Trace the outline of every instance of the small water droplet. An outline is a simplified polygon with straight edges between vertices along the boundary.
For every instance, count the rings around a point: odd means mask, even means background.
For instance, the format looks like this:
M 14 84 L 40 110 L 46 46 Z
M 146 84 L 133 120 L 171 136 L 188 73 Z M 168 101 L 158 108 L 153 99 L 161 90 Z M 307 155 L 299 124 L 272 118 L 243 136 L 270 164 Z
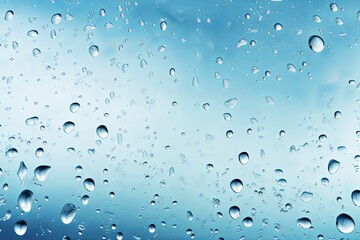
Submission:
M 25 120 L 25 124 L 29 126 L 34 126 L 39 122 L 39 118 L 37 116 L 33 116 L 33 117 L 28 118 Z
M 249 156 L 247 152 L 241 152 L 238 157 L 240 163 L 244 165 L 248 163 L 249 159 Z
M 5 19 L 7 21 L 8 21 L 12 20 L 14 16 L 14 12 L 12 10 L 8 10 L 5 14 L 4 20 Z
M 80 107 L 80 104 L 76 102 L 75 102 L 71 104 L 69 108 L 72 113 L 77 113 L 75 112 L 79 111 Z
M 49 173 L 51 169 L 51 167 L 47 165 L 42 165 L 38 166 L 34 171 L 34 174 L 37 180 L 41 182 L 45 181 L 46 180 Z
M 86 190 L 90 192 L 94 191 L 95 187 L 95 183 L 93 179 L 92 178 L 88 178 L 84 180 L 83 184 Z
M 140 62 L 140 67 L 143 69 L 147 68 L 148 64 L 146 60 L 144 59 L 143 58 Z
M 341 112 L 340 111 L 336 111 L 334 114 L 334 118 L 337 119 L 339 119 L 341 116 Z
M 277 22 L 274 26 L 274 29 L 277 31 L 281 31 L 283 28 L 282 24 L 278 23 Z
M 325 142 L 327 140 L 327 136 L 325 134 L 321 134 L 318 138 L 319 141 L 321 142 Z
M 41 50 L 37 48 L 34 48 L 33 51 L 33 56 L 35 57 L 39 57 L 41 54 Z
M 73 220 L 75 217 L 77 209 L 76 208 L 74 204 L 68 203 L 64 205 L 60 214 L 61 221 L 65 224 L 70 224 Z
M 27 36 L 32 37 L 37 37 L 38 35 L 38 31 L 36 30 L 30 30 L 29 32 L 28 30 Z
M 44 152 L 44 149 L 40 147 L 41 148 L 37 148 L 35 152 L 35 156 L 39 158 L 43 156 Z
M 333 12 L 337 12 L 338 11 L 338 7 L 336 3 L 332 3 L 331 5 L 330 3 L 330 10 Z
M 89 52 L 91 56 L 95 58 L 96 57 L 99 55 L 99 47 L 96 45 L 91 45 L 89 48 Z
M 331 159 L 328 164 L 328 172 L 332 175 L 336 173 L 339 170 L 340 166 L 340 162 L 334 159 Z
M 101 125 L 97 127 L 96 132 L 98 136 L 102 139 L 106 139 L 108 136 L 108 130 L 106 126 L 105 125 Z
M 253 226 L 253 219 L 250 217 L 245 217 L 242 222 L 245 227 L 249 228 Z
M 313 198 L 313 194 L 314 193 L 305 191 L 300 195 L 300 199 L 305 202 L 310 202 Z
M 19 196 L 18 199 L 18 204 L 21 209 L 25 212 L 30 212 L 30 211 L 32 207 L 32 200 L 33 192 L 29 190 L 23 190 Z
M 354 190 L 351 195 L 351 198 L 355 206 L 356 206 L 360 207 L 360 190 Z
M 17 235 L 21 236 L 25 234 L 27 230 L 27 224 L 24 220 L 20 220 L 16 222 L 14 226 L 14 230 Z
M 160 29 L 163 31 L 166 31 L 167 27 L 167 22 L 165 21 L 161 21 L 160 25 Z
M 56 39 L 57 35 L 55 30 L 53 28 L 50 32 L 50 35 L 51 39 Z
M 23 183 L 27 175 L 28 171 L 28 170 L 24 162 L 22 161 L 21 160 L 17 173 L 17 175 L 21 182 L 22 183 Z
M 154 224 L 150 224 L 148 227 L 148 229 L 150 233 L 154 233 L 156 230 L 156 226 Z
M 18 154 L 18 152 L 16 148 L 9 148 L 5 151 L 5 155 L 10 158 L 15 158 Z
M 239 179 L 235 179 L 231 181 L 230 184 L 230 188 L 231 188 L 233 192 L 238 193 L 240 193 L 241 192 L 243 188 L 243 184 L 241 180 Z
M 62 18 L 61 14 L 59 13 L 54 14 L 51 18 L 51 22 L 56 25 L 57 24 L 59 24 Z
M 75 128 L 75 123 L 71 122 L 72 121 L 68 121 L 64 123 L 62 127 L 64 132 L 68 134 L 72 132 Z
M 351 233 L 355 228 L 355 223 L 352 217 L 347 214 L 343 213 L 339 215 L 338 215 L 336 219 L 336 225 L 338 229 L 341 233 Z
M 223 64 L 223 59 L 221 57 L 217 57 L 216 59 L 216 63 L 219 64 Z
M 311 50 L 313 50 L 313 51 L 318 53 L 323 51 L 325 47 L 325 45 L 324 40 L 320 37 L 316 35 L 314 35 L 309 38 L 308 44 Z
M 175 74 L 175 69 L 173 68 L 172 67 L 169 71 L 170 76 L 174 76 Z
M 343 20 L 341 18 L 337 17 L 336 16 L 335 20 L 338 26 L 339 25 L 340 26 L 344 24 Z
M 314 15 L 313 17 L 313 21 L 317 23 L 320 23 L 321 21 L 321 19 L 319 15 Z
M 229 99 L 226 101 L 224 103 L 225 106 L 231 109 L 235 108 L 238 102 L 237 98 L 232 98 L 230 99 Z
M 298 226 L 306 229 L 310 228 L 312 224 L 310 219 L 306 217 L 302 217 L 302 218 L 297 219 L 297 224 Z
M 231 218 L 235 220 L 239 218 L 240 216 L 240 208 L 236 206 L 233 206 L 229 208 L 229 214 Z

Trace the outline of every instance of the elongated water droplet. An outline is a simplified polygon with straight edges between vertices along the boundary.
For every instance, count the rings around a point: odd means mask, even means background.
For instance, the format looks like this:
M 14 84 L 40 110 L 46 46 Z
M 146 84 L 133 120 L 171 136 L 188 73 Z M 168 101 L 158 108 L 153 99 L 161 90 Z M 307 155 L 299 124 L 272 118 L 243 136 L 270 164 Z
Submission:
M 42 182 L 46 180 L 49 173 L 51 169 L 51 167 L 46 165 L 42 165 L 38 166 L 34 171 L 34 174 L 36 178 L 38 181 Z
M 324 40 L 320 37 L 316 35 L 314 35 L 309 38 L 308 44 L 311 50 L 313 50 L 313 51 L 318 53 L 323 51 L 325 47 L 325 45 Z
M 29 126 L 34 126 L 39 122 L 39 118 L 37 116 L 33 116 L 33 117 L 28 118 L 25 120 L 25 124 Z
M 339 215 L 338 215 L 336 219 L 336 225 L 339 231 L 343 233 L 351 233 L 355 228 L 355 223 L 352 217 L 347 214 L 343 213 Z
M 162 31 L 166 31 L 167 27 L 167 25 L 166 21 L 162 21 L 160 24 L 160 27 Z
M 23 190 L 19 196 L 18 199 L 18 204 L 21 209 L 25 212 L 30 212 L 30 211 L 32 207 L 32 200 L 33 192 L 29 190 Z
M 108 136 L 108 130 L 106 126 L 105 125 L 101 125 L 97 127 L 96 132 L 98 136 L 102 139 L 106 139 Z
M 12 48 L 15 50 L 17 50 L 19 45 L 18 46 L 18 42 L 14 41 L 12 41 Z
M 93 191 L 94 191 L 95 187 L 95 183 L 93 179 L 92 178 L 88 178 L 84 180 L 83 184 L 86 190 L 90 192 Z
M 14 16 L 14 12 L 12 10 L 8 10 L 5 14 L 4 20 L 5 19 L 7 21 L 8 21 L 12 20 Z
M 73 220 L 75 217 L 77 209 L 76 209 L 75 205 L 71 203 L 68 203 L 64 205 L 60 214 L 61 221 L 65 224 L 70 224 Z
M 28 30 L 27 36 L 32 37 L 37 37 L 38 35 L 38 31 L 36 30 L 30 30 L 29 32 Z
M 246 45 L 247 44 L 247 40 L 245 39 L 241 39 L 237 42 L 236 47 L 239 48 Z
M 21 184 L 23 183 L 27 175 L 28 171 L 28 170 L 24 162 L 22 161 L 21 160 L 17 173 L 17 175 L 21 182 Z
M 57 35 L 55 30 L 53 28 L 50 32 L 50 35 L 51 39 L 56 39 Z
M 360 207 L 360 190 L 354 190 L 351 195 L 351 198 L 355 206 L 356 206 Z
M 93 45 L 89 47 L 89 52 L 92 57 L 97 57 L 99 54 L 99 47 L 97 45 Z
M 248 163 L 249 159 L 249 156 L 247 152 L 241 152 L 238 157 L 240 163 L 244 165 Z
M 302 218 L 297 219 L 297 224 L 298 226 L 306 229 L 310 228 L 312 224 L 310 219 L 306 217 L 302 217 Z
M 230 186 L 233 192 L 238 193 L 240 193 L 241 192 L 243 188 L 243 184 L 241 180 L 239 179 L 235 179 L 230 182 Z
M 14 230 L 17 235 L 21 236 L 25 234 L 27 230 L 27 224 L 24 220 L 20 220 L 16 222 L 14 226 Z
M 15 158 L 18 154 L 18 152 L 16 148 L 9 148 L 5 151 L 5 155 L 10 158 Z
M 328 164 L 328 172 L 332 175 L 336 173 L 339 170 L 340 166 L 340 162 L 334 159 L 331 159 Z
M 174 167 L 171 167 L 169 170 L 169 175 L 170 177 L 174 177 L 175 175 L 175 171 Z
M 236 206 L 233 206 L 229 208 L 229 214 L 231 218 L 235 220 L 239 218 L 240 216 L 240 208 Z
M 62 127 L 64 132 L 68 134 L 72 132 L 75 128 L 75 124 L 72 122 L 70 121 L 68 121 L 64 123 Z
M 61 14 L 59 13 L 54 14 L 51 18 L 51 22 L 56 25 L 57 24 L 59 24 L 62 18 Z

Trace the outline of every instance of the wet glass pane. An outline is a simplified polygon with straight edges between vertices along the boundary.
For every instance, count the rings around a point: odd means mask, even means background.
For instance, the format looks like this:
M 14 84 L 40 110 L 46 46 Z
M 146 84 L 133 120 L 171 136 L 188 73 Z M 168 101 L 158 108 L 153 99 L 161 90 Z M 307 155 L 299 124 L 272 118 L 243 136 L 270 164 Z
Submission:
M 19 1 L 0 1 L 0 222 L 0 239 L 85 239 L 216 239 L 359 239 L 360 190 L 359 177 L 360 151 L 359 98 L 360 78 L 360 4 L 359 0 L 317 1 L 275 0 L 259 1 L 154 0 L 150 1 L 47 0 Z

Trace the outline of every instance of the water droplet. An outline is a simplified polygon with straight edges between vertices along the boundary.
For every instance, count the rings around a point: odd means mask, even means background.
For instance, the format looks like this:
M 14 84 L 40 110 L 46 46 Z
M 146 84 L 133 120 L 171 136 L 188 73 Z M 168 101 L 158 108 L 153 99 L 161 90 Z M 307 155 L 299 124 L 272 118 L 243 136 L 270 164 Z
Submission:
M 8 10 L 5 14 L 4 20 L 5 19 L 7 21 L 8 21 L 12 20 L 14 16 L 14 12 L 12 10 Z
M 231 218 L 235 220 L 239 218 L 240 216 L 240 208 L 236 206 L 233 206 L 229 208 L 229 214 Z
M 64 123 L 62 127 L 64 132 L 68 134 L 72 132 L 75 128 L 75 124 L 72 122 L 70 121 L 68 121 Z
M 28 170 L 24 162 L 22 161 L 21 160 L 17 173 L 17 175 L 21 182 L 22 183 L 23 183 L 27 175 Z
M 140 62 L 140 67 L 143 69 L 147 68 L 148 64 L 146 60 L 144 59 L 143 58 Z
M 123 240 L 123 234 L 120 232 L 119 231 L 116 235 L 116 239 L 119 240 Z
M 172 67 L 169 71 L 170 76 L 174 76 L 175 74 L 175 69 L 173 68 Z
M 42 182 L 46 180 L 49 173 L 51 169 L 51 167 L 46 165 L 42 165 L 38 166 L 34 171 L 34 174 L 36 178 L 38 181 Z
M 336 225 L 339 231 L 343 233 L 351 233 L 355 228 L 355 223 L 352 217 L 344 213 L 343 213 L 339 215 L 338 215 L 336 219 Z
M 96 132 L 98 136 L 102 139 L 106 139 L 108 136 L 108 130 L 106 126 L 105 125 L 101 125 L 97 127 Z
M 97 57 L 99 54 L 99 47 L 96 45 L 91 45 L 89 48 L 89 52 L 92 57 Z
M 321 183 L 323 186 L 327 186 L 329 183 L 329 179 L 325 177 L 321 179 Z
M 323 134 L 319 136 L 318 139 L 320 142 L 325 142 L 327 140 L 327 136 L 324 134 Z
M 23 190 L 19 196 L 18 199 L 18 204 L 21 209 L 25 212 L 30 212 L 30 211 L 32 207 L 32 200 L 33 192 L 29 190 Z
M 9 148 L 5 151 L 5 155 L 10 158 L 15 158 L 18 154 L 18 152 L 16 148 Z
M 332 175 L 336 173 L 339 170 L 340 166 L 340 162 L 334 159 L 331 159 L 328 164 L 328 172 Z
M 88 178 L 84 180 L 83 184 L 86 190 L 90 192 L 93 191 L 94 191 L 95 187 L 95 183 L 93 179 L 92 178 Z
M 50 35 L 51 39 L 56 39 L 57 35 L 55 30 L 53 28 L 50 32 Z
M 276 31 L 280 31 L 284 28 L 283 27 L 280 23 L 276 23 L 274 26 L 274 28 Z
M 77 113 L 75 112 L 79 111 L 80 107 L 80 104 L 76 102 L 75 102 L 71 104 L 69 108 L 72 113 Z
M 330 10 L 333 12 L 337 12 L 338 11 L 338 7 L 336 3 L 332 3 L 331 5 L 330 3 Z
M 84 195 L 83 197 L 82 195 L 81 201 L 83 205 L 87 205 L 89 203 L 90 197 L 88 195 Z
M 32 37 L 37 37 L 38 35 L 38 31 L 36 30 L 30 30 L 29 32 L 28 30 L 27 36 Z
M 33 51 L 33 56 L 35 57 L 39 57 L 41 54 L 41 50 L 37 48 L 34 48 Z
M 248 163 L 249 159 L 249 156 L 247 152 L 241 152 L 238 157 L 238 158 L 240 162 L 240 163 L 244 165 Z
M 325 44 L 322 38 L 316 35 L 314 35 L 309 38 L 308 44 L 311 50 L 313 50 L 313 51 L 318 53 L 323 51 L 325 47 Z
M 167 22 L 166 21 L 162 21 L 160 24 L 160 28 L 162 31 L 166 31 L 167 27 Z
M 340 111 L 336 111 L 334 114 L 334 118 L 337 119 L 339 119 L 341 116 L 341 112 Z
M 343 20 L 341 18 L 337 17 L 336 16 L 335 20 L 338 26 L 339 25 L 340 26 L 344 24 Z
M 354 190 L 351 195 L 351 198 L 353 202 L 355 205 L 356 206 L 360 207 L 360 190 Z
M 105 9 L 101 8 L 103 9 L 100 9 L 100 13 L 99 11 L 100 15 L 100 16 L 104 17 L 106 14 Z
M 44 152 L 44 149 L 40 147 L 41 148 L 37 148 L 35 152 L 35 156 L 39 158 L 43 156 Z
M 305 191 L 300 195 L 300 199 L 305 202 L 310 202 L 313 198 L 313 194 L 314 193 Z
M 287 70 L 290 72 L 294 72 L 295 74 L 296 70 L 296 69 L 294 65 L 289 63 L 288 65 L 287 63 Z
M 239 48 L 246 45 L 247 44 L 247 40 L 245 39 L 241 39 L 237 42 L 236 47 Z
M 298 226 L 306 229 L 310 228 L 312 224 L 310 219 L 306 217 L 302 217 L 302 218 L 297 219 L 297 224 Z
M 73 220 L 76 214 L 77 209 L 76 208 L 74 204 L 68 203 L 64 205 L 60 214 L 61 221 L 65 224 L 70 224 Z
M 148 227 L 148 229 L 150 233 L 154 233 L 156 230 L 156 226 L 154 224 L 150 224 Z
M 61 14 L 59 13 L 54 14 L 51 18 L 51 22 L 56 25 L 57 24 L 59 24 L 62 18 Z
M 216 59 L 216 63 L 219 64 L 223 64 L 223 59 L 221 57 L 217 57 Z
M 240 193 L 241 192 L 243 188 L 243 184 L 241 180 L 239 179 L 235 179 L 231 181 L 230 184 L 230 188 L 231 188 L 233 192 L 238 193 Z
M 169 177 L 174 177 L 175 175 L 175 171 L 174 167 L 171 167 L 169 170 Z
M 28 118 L 25 120 L 25 124 L 29 126 L 34 126 L 39 122 L 39 118 L 37 116 L 33 116 L 33 117 Z
M 225 106 L 232 109 L 235 108 L 238 102 L 237 98 L 232 98 L 230 99 L 229 99 L 226 101 L 224 103 Z
M 27 224 L 24 220 L 20 220 L 16 222 L 14 226 L 14 230 L 17 235 L 21 236 L 25 234 L 27 230 Z
M 242 222 L 245 227 L 249 228 L 253 226 L 253 219 L 250 217 L 245 217 Z
M 313 21 L 317 23 L 320 23 L 321 21 L 321 20 L 320 16 L 316 15 L 313 16 Z

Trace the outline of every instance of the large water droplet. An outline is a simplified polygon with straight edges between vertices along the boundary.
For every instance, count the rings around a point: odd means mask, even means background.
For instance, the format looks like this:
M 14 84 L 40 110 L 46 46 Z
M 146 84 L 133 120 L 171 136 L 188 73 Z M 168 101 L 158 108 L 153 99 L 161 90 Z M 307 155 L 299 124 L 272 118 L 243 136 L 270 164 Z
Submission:
M 42 182 L 45 181 L 51 169 L 51 167 L 46 165 L 42 165 L 38 166 L 34 171 L 34 174 L 37 180 Z
M 240 193 L 241 192 L 243 188 L 243 184 L 241 180 L 239 179 L 235 179 L 230 182 L 230 186 L 233 192 L 238 193 Z
M 83 184 L 86 190 L 90 191 L 88 192 L 94 191 L 95 187 L 95 183 L 93 179 L 92 178 L 88 178 L 84 180 Z
M 54 14 L 51 18 L 51 22 L 54 24 L 59 24 L 62 18 L 62 17 L 60 13 L 58 13 Z
M 16 148 L 9 148 L 5 151 L 5 155 L 10 158 L 15 158 L 18 154 L 18 152 Z
M 27 224 L 24 220 L 20 220 L 16 222 L 14 226 L 14 230 L 17 235 L 21 236 L 25 234 L 27 230 Z
M 307 229 L 311 227 L 311 223 L 312 224 L 310 219 L 306 217 L 301 218 L 297 219 L 297 225 L 303 228 L 306 228 Z
M 17 176 L 18 176 L 21 182 L 22 183 L 23 183 L 27 175 L 28 170 L 24 162 L 22 161 L 21 161 L 17 172 Z
M 19 196 L 18 199 L 18 204 L 21 209 L 25 212 L 30 212 L 30 211 L 32 207 L 32 200 L 33 192 L 29 190 L 23 190 Z
M 63 206 L 60 216 L 61 220 L 64 224 L 70 224 L 73 220 L 76 214 L 77 209 L 76 208 L 74 204 L 68 203 Z
M 309 38 L 308 44 L 311 50 L 313 50 L 313 51 L 318 53 L 323 51 L 325 47 L 325 44 L 322 38 L 316 35 L 314 35 Z
M 355 205 L 356 206 L 360 207 L 360 190 L 354 190 L 351 195 L 351 198 L 353 202 Z
M 99 47 L 97 45 L 93 45 L 89 47 L 89 52 L 92 57 L 97 57 L 99 54 Z
M 240 208 L 236 206 L 233 206 L 229 208 L 229 213 L 230 217 L 234 219 L 235 220 L 239 218 L 240 216 Z
M 29 126 L 33 126 L 37 124 L 39 120 L 40 119 L 36 116 L 32 116 L 34 117 L 27 118 L 25 121 L 25 124 Z
M 248 163 L 249 159 L 249 156 L 247 152 L 241 152 L 238 157 L 240 163 L 244 165 Z
M 69 121 L 68 121 L 64 123 L 62 127 L 64 132 L 68 134 L 72 132 L 74 130 L 75 126 L 75 124 L 73 122 Z
M 106 139 L 108 136 L 108 130 L 106 126 L 105 125 L 101 125 L 97 127 L 96 132 L 98 136 L 102 139 Z
M 14 12 L 12 10 L 8 10 L 5 14 L 4 20 L 5 19 L 7 21 L 8 21 L 12 20 L 14 16 Z
M 331 159 L 328 164 L 328 172 L 333 175 L 334 174 L 339 170 L 340 166 L 340 162 L 334 159 Z
M 343 213 L 339 215 L 338 215 L 336 219 L 336 225 L 339 231 L 343 233 L 351 233 L 355 228 L 355 223 L 352 217 L 344 213 Z

